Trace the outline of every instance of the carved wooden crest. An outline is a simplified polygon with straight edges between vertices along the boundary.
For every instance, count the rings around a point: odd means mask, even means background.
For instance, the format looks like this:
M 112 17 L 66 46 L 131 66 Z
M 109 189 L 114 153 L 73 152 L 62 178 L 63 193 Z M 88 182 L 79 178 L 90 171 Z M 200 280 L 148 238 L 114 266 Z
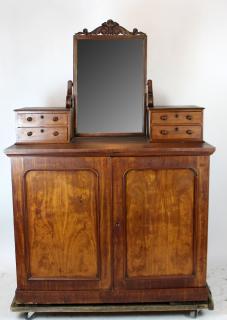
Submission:
M 144 35 L 146 34 L 137 30 L 139 29 L 134 28 L 132 32 L 129 31 L 112 20 L 108 20 L 107 22 L 102 23 L 102 25 L 94 29 L 94 30 L 90 32 L 89 33 L 87 28 L 83 29 L 83 32 L 79 32 L 75 34 L 77 35 L 110 35 L 108 36 L 115 35 Z

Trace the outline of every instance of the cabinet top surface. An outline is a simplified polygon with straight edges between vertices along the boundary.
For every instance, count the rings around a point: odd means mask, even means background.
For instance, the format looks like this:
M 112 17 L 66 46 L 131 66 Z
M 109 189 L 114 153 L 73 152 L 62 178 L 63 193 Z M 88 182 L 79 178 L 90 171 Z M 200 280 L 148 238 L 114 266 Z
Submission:
M 157 105 L 155 106 L 151 108 L 150 107 L 150 111 L 163 110 L 170 110 L 174 111 L 175 109 L 180 110 L 178 109 L 182 109 L 182 111 L 185 109 L 189 111 L 189 110 L 196 111 L 200 111 L 204 109 L 203 107 L 191 105 L 168 105 L 170 106 L 166 105 L 165 106 L 159 105 L 161 106 Z
M 44 112 L 51 111 L 60 112 L 65 111 L 63 112 L 68 112 L 71 110 L 64 107 L 23 107 L 25 108 L 20 108 L 13 110 L 16 112 Z
M 75 137 L 71 143 L 59 144 L 21 144 L 19 145 L 15 144 L 6 149 L 5 152 L 8 156 L 15 156 L 27 155 L 29 156 L 34 155 L 59 156 L 65 155 L 104 156 L 141 156 L 164 155 L 209 155 L 216 151 L 214 147 L 205 142 L 180 142 L 150 143 L 146 137 L 82 137 Z

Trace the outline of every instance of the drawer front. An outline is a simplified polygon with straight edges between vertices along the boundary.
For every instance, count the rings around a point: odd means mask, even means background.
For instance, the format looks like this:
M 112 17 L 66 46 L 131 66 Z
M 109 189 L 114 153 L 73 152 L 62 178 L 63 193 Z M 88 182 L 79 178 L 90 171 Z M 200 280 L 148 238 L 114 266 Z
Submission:
M 152 126 L 151 135 L 151 137 L 152 141 L 157 140 L 192 140 L 201 141 L 202 139 L 202 127 L 200 126 Z
M 165 111 L 167 112 L 164 111 L 160 112 L 151 112 L 151 123 L 154 124 L 202 124 L 202 112 L 200 111 Z
M 67 126 L 68 122 L 68 114 L 66 113 L 18 113 L 17 116 L 17 127 L 28 127 L 57 126 Z
M 68 131 L 67 127 L 63 127 L 35 128 L 32 127 L 28 128 L 17 128 L 17 142 L 22 143 L 32 143 L 36 142 L 43 143 L 60 143 L 67 142 L 68 140 Z

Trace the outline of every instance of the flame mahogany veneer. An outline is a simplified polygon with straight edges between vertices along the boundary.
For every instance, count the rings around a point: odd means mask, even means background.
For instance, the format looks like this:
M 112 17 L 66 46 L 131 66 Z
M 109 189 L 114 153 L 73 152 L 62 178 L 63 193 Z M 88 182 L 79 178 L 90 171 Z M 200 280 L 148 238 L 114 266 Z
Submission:
M 76 138 L 72 144 L 14 145 L 6 150 L 7 155 L 11 157 L 12 169 L 15 232 L 17 271 L 17 282 L 16 299 L 17 303 L 47 304 L 132 303 L 136 302 L 207 301 L 209 292 L 206 283 L 209 157 L 214 151 L 213 147 L 205 143 L 196 142 L 180 143 L 150 143 L 146 138 L 134 137 L 122 138 Z
M 17 143 L 4 151 L 11 158 L 12 172 L 13 198 L 16 256 L 17 284 L 14 305 L 48 305 L 164 303 L 208 303 L 210 293 L 206 282 L 209 178 L 209 157 L 216 150 L 212 146 L 202 141 L 203 108 L 189 107 L 153 107 L 153 93 L 151 79 L 147 84 L 147 91 L 143 93 L 145 98 L 144 119 L 144 131 L 139 134 L 108 134 L 79 137 L 76 128 L 77 107 L 76 74 L 76 59 L 74 65 L 74 83 L 69 80 L 66 101 L 66 108 L 31 108 L 17 109 Z M 143 39 L 146 50 L 146 35 L 134 28 L 132 33 L 110 19 L 106 23 L 90 32 L 86 29 L 74 36 L 74 51 L 78 40 L 89 39 Z

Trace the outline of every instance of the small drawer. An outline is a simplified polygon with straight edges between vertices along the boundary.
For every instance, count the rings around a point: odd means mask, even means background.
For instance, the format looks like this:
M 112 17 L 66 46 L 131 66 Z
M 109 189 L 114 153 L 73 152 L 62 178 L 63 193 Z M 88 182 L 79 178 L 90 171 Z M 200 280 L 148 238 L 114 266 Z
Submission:
M 32 143 L 36 142 L 43 143 L 64 143 L 68 142 L 68 131 L 67 127 L 49 127 L 35 128 L 31 127 L 29 128 L 17 128 L 17 133 L 16 131 L 17 139 L 17 143 Z
M 156 112 L 158 111 L 154 112 L 151 112 L 151 123 L 154 124 L 194 124 L 202 124 L 203 119 L 202 118 L 202 111 L 164 111 Z
M 151 139 L 152 141 L 169 140 L 186 140 L 201 141 L 202 139 L 202 127 L 200 126 L 152 126 L 151 133 Z
M 68 122 L 68 114 L 66 113 L 48 113 L 42 112 L 44 113 L 17 113 L 17 127 L 35 127 L 54 126 L 67 126 Z

